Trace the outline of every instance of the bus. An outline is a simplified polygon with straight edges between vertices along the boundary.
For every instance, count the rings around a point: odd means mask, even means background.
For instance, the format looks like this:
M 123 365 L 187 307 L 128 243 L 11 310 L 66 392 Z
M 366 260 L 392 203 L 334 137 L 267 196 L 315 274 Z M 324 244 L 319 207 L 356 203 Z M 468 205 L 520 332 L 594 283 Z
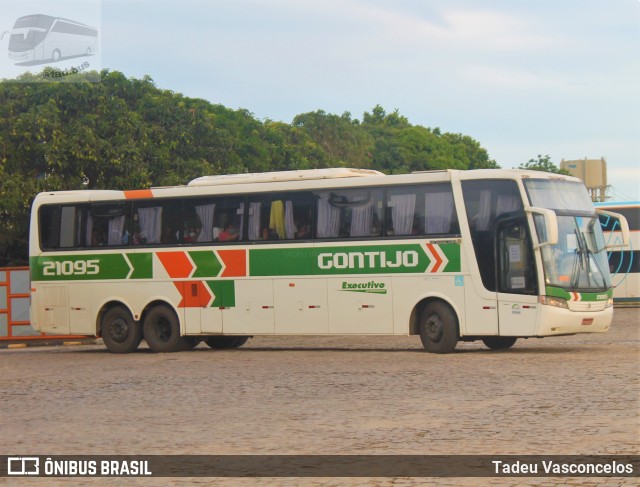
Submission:
M 612 322 L 612 288 L 604 239 L 596 211 L 582 182 L 576 178 L 523 170 L 450 170 L 389 176 L 373 170 L 340 168 L 199 177 L 184 186 L 129 190 L 84 190 L 40 193 L 34 198 L 30 227 L 30 258 L 33 328 L 50 333 L 100 336 L 111 353 L 135 352 L 143 338 L 153 352 L 170 352 L 192 348 L 203 340 L 212 348 L 238 348 L 253 336 L 288 335 L 418 335 L 427 352 L 451 353 L 459 341 L 481 340 L 489 349 L 509 349 L 518 339 L 606 331 Z M 624 240 L 629 238 L 625 218 L 606 211 L 620 222 Z
M 640 201 L 632 201 L 630 202 L 605 202 L 593 203 L 597 209 L 604 209 L 624 215 L 629 225 L 630 232 L 630 243 L 628 247 L 612 251 L 608 254 L 610 270 L 614 289 L 614 304 L 624 306 L 640 306 Z M 622 239 L 618 221 L 603 214 L 601 221 L 606 242 L 613 243 L 619 243 Z
M 19 62 L 30 62 L 51 61 L 56 62 L 63 58 L 78 56 L 86 56 L 94 54 L 97 50 L 97 43 L 98 33 L 96 28 L 69 19 L 41 14 L 35 14 L 21 17 L 17 19 L 11 31 L 6 31 L 1 35 L 10 34 L 8 49 L 9 58 Z

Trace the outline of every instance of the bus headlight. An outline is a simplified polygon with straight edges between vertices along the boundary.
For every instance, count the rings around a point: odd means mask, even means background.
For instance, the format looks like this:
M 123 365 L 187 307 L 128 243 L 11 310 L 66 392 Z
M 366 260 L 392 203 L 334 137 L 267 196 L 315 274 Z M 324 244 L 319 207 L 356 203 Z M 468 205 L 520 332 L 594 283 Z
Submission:
M 547 305 L 562 308 L 568 309 L 567 300 L 562 298 L 551 296 L 539 296 L 539 303 L 543 305 Z
M 607 300 L 605 308 L 609 308 L 613 306 L 614 302 L 613 297 L 611 297 Z

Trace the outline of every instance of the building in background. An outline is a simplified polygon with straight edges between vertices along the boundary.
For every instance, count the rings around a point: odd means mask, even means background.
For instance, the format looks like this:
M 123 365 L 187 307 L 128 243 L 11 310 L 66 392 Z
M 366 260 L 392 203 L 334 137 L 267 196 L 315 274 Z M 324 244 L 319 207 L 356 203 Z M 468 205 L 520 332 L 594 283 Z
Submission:
M 597 202 L 602 202 L 606 201 L 607 175 L 606 161 L 603 157 L 598 159 L 562 160 L 560 166 L 561 169 L 565 170 L 571 175 L 579 178 L 583 180 L 590 194 L 592 201 Z

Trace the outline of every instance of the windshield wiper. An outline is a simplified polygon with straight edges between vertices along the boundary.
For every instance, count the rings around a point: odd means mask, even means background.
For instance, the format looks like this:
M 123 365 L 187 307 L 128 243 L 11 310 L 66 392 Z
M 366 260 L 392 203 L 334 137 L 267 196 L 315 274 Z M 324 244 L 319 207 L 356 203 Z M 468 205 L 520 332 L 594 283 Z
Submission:
M 588 253 L 589 255 L 589 250 L 586 244 L 586 240 L 577 227 L 574 231 L 574 234 L 576 238 L 576 243 L 577 247 L 575 250 L 576 253 L 572 271 L 571 284 L 572 282 L 572 288 L 576 289 L 578 287 L 580 279 L 580 272 L 585 269 L 587 277 L 587 285 L 590 286 L 590 279 L 588 270 L 589 260 Z
M 606 286 L 605 282 L 605 275 L 598 260 L 596 259 L 594 254 L 597 253 L 590 249 L 588 245 L 586 245 L 587 239 L 583 231 L 582 236 L 584 243 L 585 241 L 587 268 L 588 282 L 590 286 L 590 281 L 591 273 L 589 272 L 590 268 L 590 262 L 593 262 L 595 264 L 596 268 L 602 277 L 602 281 L 601 286 L 604 287 Z

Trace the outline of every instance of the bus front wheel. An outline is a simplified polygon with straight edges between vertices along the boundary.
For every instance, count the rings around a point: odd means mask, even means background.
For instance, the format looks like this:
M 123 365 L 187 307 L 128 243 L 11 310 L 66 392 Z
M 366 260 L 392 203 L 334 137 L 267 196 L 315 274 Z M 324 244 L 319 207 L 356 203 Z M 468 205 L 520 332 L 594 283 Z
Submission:
M 142 329 L 139 324 L 135 322 L 127 309 L 122 306 L 114 306 L 102 316 L 100 329 L 103 340 L 108 350 L 114 353 L 130 353 L 135 351 L 138 347 L 142 339 Z
M 165 305 L 157 305 L 150 310 L 146 315 L 143 322 L 143 332 L 144 338 L 150 348 L 154 352 L 172 352 L 186 350 L 184 339 L 180 335 L 180 328 L 178 319 L 173 310 Z
M 448 353 L 454 350 L 459 340 L 458 320 L 456 315 L 452 308 L 446 303 L 439 301 L 434 301 L 427 304 L 422 311 L 419 327 L 421 341 L 426 351 L 434 353 Z
M 490 336 L 482 339 L 483 343 L 489 348 L 493 350 L 498 350 L 507 349 L 513 346 L 517 340 L 517 337 Z
M 55 49 L 52 54 L 52 61 L 55 62 L 59 61 L 61 57 L 61 52 L 57 49 Z

